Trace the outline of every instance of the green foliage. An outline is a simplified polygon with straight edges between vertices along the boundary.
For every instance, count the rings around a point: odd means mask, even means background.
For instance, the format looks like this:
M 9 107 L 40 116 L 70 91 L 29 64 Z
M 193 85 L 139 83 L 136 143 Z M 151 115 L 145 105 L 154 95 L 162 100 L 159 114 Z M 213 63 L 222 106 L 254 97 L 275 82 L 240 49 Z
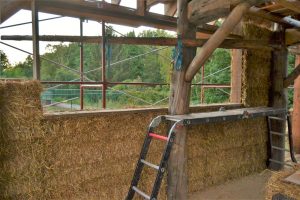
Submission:
M 159 47 L 155 46 L 132 45 L 110 44 L 106 47 L 111 47 L 111 57 L 107 56 L 106 76 L 108 82 L 138 82 L 161 83 L 170 83 L 170 76 L 172 71 L 171 56 L 172 48 Z M 51 60 L 74 70 L 79 71 L 80 65 L 80 47 L 78 43 L 62 44 L 55 45 L 47 45 L 47 53 L 42 55 L 41 64 L 41 79 L 47 81 L 66 81 L 79 80 L 80 77 L 78 73 L 66 69 L 57 64 L 46 61 Z M 167 105 L 169 93 L 169 86 L 158 86 L 154 87 L 144 86 L 134 86 L 116 85 L 108 89 L 107 97 L 108 105 L 114 108 L 126 107 L 144 106 L 157 103 L 157 105 Z M 210 75 L 230 65 L 230 53 L 228 50 L 218 49 L 205 65 L 205 83 L 230 84 L 230 74 L 229 69 L 210 77 Z M 102 49 L 101 44 L 84 44 L 84 68 L 86 80 L 101 81 Z M 73 98 L 79 96 L 79 86 L 73 85 L 68 85 L 64 86 L 60 86 L 58 90 L 49 90 L 43 94 L 43 100 L 52 99 L 59 101 Z M 28 57 L 25 61 L 12 67 L 6 62 L 4 73 L 6 77 L 25 77 L 30 78 L 32 73 L 32 58 Z M 228 100 L 228 94 L 229 90 L 222 91 L 217 89 L 206 89 L 205 96 L 205 103 L 211 103 L 224 102 Z M 89 106 L 97 106 L 101 105 L 102 95 L 100 89 L 94 90 L 89 89 L 85 91 L 85 104 Z M 133 30 L 125 35 L 132 37 L 175 37 L 173 35 L 161 30 L 149 30 L 136 34 Z M 194 86 L 192 89 L 192 102 L 198 104 L 200 95 L 200 86 Z M 110 26 L 106 30 L 108 37 L 117 36 Z M 198 73 L 193 81 L 197 83 L 201 81 L 201 73 Z
M 1 50 L 0 51 L 1 62 L 0 65 L 0 78 L 2 75 L 4 70 L 6 70 L 9 66 L 10 68 L 10 64 L 9 62 L 6 54 Z

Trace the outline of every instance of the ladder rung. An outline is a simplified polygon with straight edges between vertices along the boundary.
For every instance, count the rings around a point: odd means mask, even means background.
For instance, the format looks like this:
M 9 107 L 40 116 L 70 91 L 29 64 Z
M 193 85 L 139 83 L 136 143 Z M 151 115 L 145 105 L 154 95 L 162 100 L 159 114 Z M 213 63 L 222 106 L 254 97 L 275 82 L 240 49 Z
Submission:
M 269 119 L 280 120 L 285 121 L 287 119 L 278 117 L 269 116 Z
M 168 137 L 163 136 L 153 133 L 149 133 L 149 136 L 154 138 L 157 139 L 165 141 L 169 140 L 168 139 Z
M 150 196 L 149 196 L 137 188 L 138 187 L 133 186 L 132 189 L 137 193 L 145 198 L 145 199 L 150 200 Z
M 146 161 L 142 159 L 141 158 L 141 162 L 145 164 L 150 167 L 155 168 L 153 169 L 159 170 L 159 166 L 156 165 Z
M 277 150 L 289 152 L 291 151 L 289 149 L 279 148 L 281 147 L 272 146 L 272 148 Z
M 293 165 L 283 162 L 272 159 L 269 159 L 269 161 L 276 163 L 285 165 L 290 166 L 294 167 L 293 166 Z
M 288 135 L 283 133 L 272 131 L 269 132 L 274 135 L 283 136 L 283 137 L 286 136 L 287 138 Z

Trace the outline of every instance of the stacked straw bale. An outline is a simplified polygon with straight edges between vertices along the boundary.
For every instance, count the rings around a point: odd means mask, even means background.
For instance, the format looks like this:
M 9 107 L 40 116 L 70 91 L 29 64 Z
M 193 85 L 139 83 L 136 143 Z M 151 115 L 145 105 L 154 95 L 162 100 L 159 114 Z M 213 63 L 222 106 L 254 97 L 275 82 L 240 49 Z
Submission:
M 205 125 L 190 127 L 188 138 L 188 166 L 189 188 L 190 192 L 195 192 L 203 189 L 209 186 L 219 184 L 235 178 L 246 176 L 252 173 L 261 171 L 266 168 L 266 156 L 267 158 L 266 147 L 267 136 L 266 131 L 266 125 L 260 117 L 256 119 Z
M 44 137 L 43 131 L 40 124 L 42 113 L 40 100 L 41 85 L 34 81 L 27 82 L 0 82 L 0 119 L 1 117 L 0 131 L 0 199 L 43 199 L 43 189 L 42 185 L 43 179 L 43 156 L 44 154 L 42 141 Z
M 268 106 L 269 102 L 270 77 L 271 69 L 271 61 L 272 55 L 271 51 L 267 50 L 259 50 L 245 50 L 243 53 L 242 93 L 242 101 L 244 105 L 253 107 L 258 106 Z M 270 40 L 272 33 L 269 29 L 263 27 L 259 27 L 253 23 L 254 22 L 250 20 L 243 23 L 243 32 L 245 39 L 254 40 Z
M 295 184 L 289 183 L 282 180 L 284 179 L 296 172 L 296 171 L 300 169 L 300 166 L 299 166 L 292 169 L 286 169 L 282 171 L 276 172 L 272 172 L 272 175 L 267 184 L 266 189 L 266 198 L 267 200 L 271 200 L 273 196 L 273 195 L 280 194 L 285 195 L 285 196 L 290 198 L 291 199 L 300 200 L 300 186 Z

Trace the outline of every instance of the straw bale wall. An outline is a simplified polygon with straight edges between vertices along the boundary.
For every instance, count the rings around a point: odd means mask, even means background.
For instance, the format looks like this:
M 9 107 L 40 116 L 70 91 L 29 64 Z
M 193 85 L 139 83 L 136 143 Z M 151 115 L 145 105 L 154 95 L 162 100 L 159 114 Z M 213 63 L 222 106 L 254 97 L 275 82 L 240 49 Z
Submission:
M 41 106 L 39 98 L 41 87 L 37 82 L 28 81 L 28 82 L 0 83 L 1 131 L 0 150 L 0 199 L 123 199 L 127 192 L 144 138 L 147 127 L 152 118 L 159 115 L 168 113 L 166 109 L 155 109 L 120 111 L 87 112 L 42 114 Z M 262 119 L 252 119 L 250 120 L 195 126 L 189 128 L 187 141 L 188 147 L 188 164 L 189 186 L 190 192 L 198 191 L 212 185 L 219 184 L 225 181 L 263 170 L 265 166 L 266 156 L 266 125 Z M 163 145 L 161 141 L 155 141 L 150 148 L 149 161 L 156 163 L 160 160 Z M 143 175 L 140 187 L 149 192 L 154 179 L 154 171 L 148 168 Z M 191 108 L 191 112 L 205 112 L 218 110 L 220 105 Z M 160 194 L 160 199 L 165 199 L 166 183 L 165 179 Z M 166 133 L 166 126 L 162 126 L 157 132 Z M 240 105 L 226 105 L 227 109 L 240 107 Z

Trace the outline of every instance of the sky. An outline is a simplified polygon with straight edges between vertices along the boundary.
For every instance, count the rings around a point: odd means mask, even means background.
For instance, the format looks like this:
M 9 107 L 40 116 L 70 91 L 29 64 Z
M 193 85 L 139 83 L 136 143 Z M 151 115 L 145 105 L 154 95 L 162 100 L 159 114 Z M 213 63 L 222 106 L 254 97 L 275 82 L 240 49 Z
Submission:
M 39 29 L 40 35 L 71 35 L 80 36 L 80 21 L 76 18 L 64 17 L 62 18 L 40 22 L 39 25 Z M 8 26 L 8 25 L 26 22 L 31 22 L 31 11 L 25 10 L 20 10 L 20 11 L 0 25 L 0 35 L 32 35 L 32 25 L 30 24 L 13 27 L 9 28 L 5 28 L 1 29 L 1 27 Z M 13 64 L 24 61 L 28 54 L 19 51 L 10 47 L 0 44 L 0 50 L 4 51 L 7 56 L 11 64 Z M 85 21 L 83 27 L 83 34 L 86 36 L 97 36 L 101 35 L 101 24 L 97 22 L 93 21 Z M 7 41 L 1 41 L 29 52 L 32 52 L 32 41 Z M 114 29 L 123 34 L 133 30 L 137 33 L 152 28 L 146 27 L 142 27 L 136 28 L 110 24 L 106 25 L 112 25 Z M 57 42 L 40 42 L 40 55 L 50 50 L 47 47 L 48 44 L 60 44 Z M 136 2 L 132 0 L 122 0 L 120 5 L 128 7 L 136 8 Z M 156 13 L 163 14 L 164 8 L 163 4 L 159 4 L 152 7 L 150 11 Z M 39 12 L 39 19 L 44 19 L 53 17 L 58 16 Z

